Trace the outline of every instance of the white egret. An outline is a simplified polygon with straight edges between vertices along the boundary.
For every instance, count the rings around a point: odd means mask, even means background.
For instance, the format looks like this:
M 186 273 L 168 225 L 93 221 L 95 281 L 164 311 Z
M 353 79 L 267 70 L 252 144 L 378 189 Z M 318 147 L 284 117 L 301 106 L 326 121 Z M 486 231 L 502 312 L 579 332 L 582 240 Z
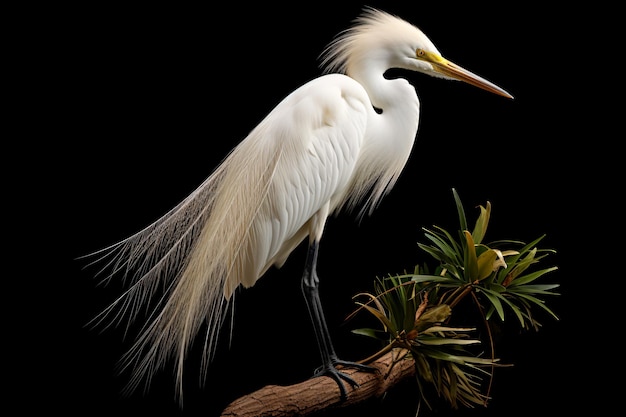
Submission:
M 206 325 L 204 366 L 212 359 L 219 331 L 237 288 L 253 286 L 271 266 L 281 267 L 295 248 L 308 237 L 308 253 L 301 281 L 323 363 L 313 376 L 330 376 L 337 382 L 342 399 L 347 392 L 342 380 L 356 387 L 356 382 L 340 371 L 342 367 L 372 368 L 339 359 L 334 350 L 319 299 L 316 268 L 318 249 L 328 216 L 343 209 L 360 208 L 360 215 L 370 214 L 384 195 L 393 187 L 410 155 L 418 129 L 420 105 L 415 89 L 404 78 L 386 79 L 384 73 L 393 68 L 410 70 L 446 79 L 459 80 L 507 98 L 513 97 L 501 88 L 443 58 L 435 46 L 418 28 L 391 14 L 367 8 L 351 27 L 332 41 L 321 56 L 325 74 L 303 85 L 284 98 L 233 150 L 196 190 L 157 221 L 130 237 L 96 253 L 109 269 L 107 279 L 120 275 L 129 280 L 128 289 L 100 315 L 97 319 L 133 320 L 143 308 L 154 308 L 137 341 L 123 359 L 135 368 L 130 386 L 150 377 L 169 360 L 173 360 L 177 371 L 177 394 L 182 395 L 183 364 L 193 339 Z

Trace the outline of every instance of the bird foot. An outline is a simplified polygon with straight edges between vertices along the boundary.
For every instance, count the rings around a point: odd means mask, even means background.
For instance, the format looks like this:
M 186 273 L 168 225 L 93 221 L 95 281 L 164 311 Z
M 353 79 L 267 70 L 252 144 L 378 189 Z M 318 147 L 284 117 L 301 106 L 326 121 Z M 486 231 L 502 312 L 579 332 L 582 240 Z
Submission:
M 346 374 L 338 370 L 337 366 L 344 368 L 351 368 L 366 372 L 380 372 L 377 368 L 359 363 L 356 362 L 346 361 L 335 358 L 329 361 L 329 363 L 323 365 L 315 370 L 313 377 L 327 376 L 335 380 L 339 388 L 340 392 L 341 400 L 344 401 L 347 399 L 347 393 L 346 388 L 342 380 L 345 381 L 354 388 L 358 388 L 359 384 L 352 378 Z

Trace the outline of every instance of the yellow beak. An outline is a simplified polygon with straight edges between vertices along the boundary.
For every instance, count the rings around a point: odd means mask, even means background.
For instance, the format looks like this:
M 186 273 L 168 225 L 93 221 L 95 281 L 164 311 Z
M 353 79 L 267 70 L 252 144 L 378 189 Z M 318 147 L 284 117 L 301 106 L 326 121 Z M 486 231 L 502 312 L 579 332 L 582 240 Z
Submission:
M 417 58 L 428 62 L 433 65 L 434 70 L 446 76 L 462 81 L 479 88 L 501 96 L 513 99 L 513 96 L 503 89 L 479 76 L 471 72 L 436 54 L 419 50 L 417 52 Z

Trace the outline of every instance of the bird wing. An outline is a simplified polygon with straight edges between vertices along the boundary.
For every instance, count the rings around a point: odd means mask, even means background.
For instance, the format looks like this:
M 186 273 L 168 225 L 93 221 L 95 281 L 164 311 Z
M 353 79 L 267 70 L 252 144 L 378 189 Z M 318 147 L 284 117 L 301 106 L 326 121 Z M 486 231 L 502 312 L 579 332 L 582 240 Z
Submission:
M 267 191 L 255 218 L 251 224 L 252 234 L 246 244 L 250 256 L 241 260 L 250 259 L 246 270 L 239 276 L 233 275 L 225 288 L 227 297 L 240 283 L 249 288 L 272 265 L 281 266 L 295 247 L 308 235 L 317 234 L 328 213 L 341 204 L 347 197 L 349 184 L 359 157 L 365 136 L 368 114 L 372 109 L 366 94 L 359 84 L 346 76 L 334 74 L 321 77 L 306 84 L 285 98 L 247 138 L 252 143 L 260 143 L 262 149 L 275 149 L 278 156 Z M 326 209 L 318 219 L 316 213 Z M 321 236 L 310 236 L 317 239 Z
M 205 181 L 183 201 L 164 216 L 138 233 L 100 252 L 112 271 L 110 276 L 121 274 L 131 279 L 130 288 L 102 313 L 101 318 L 111 315 L 120 320 L 129 313 L 133 319 L 139 311 L 149 308 L 152 312 L 137 341 L 123 359 L 123 364 L 136 368 L 128 389 L 134 389 L 141 380 L 152 375 L 170 358 L 176 358 L 179 390 L 181 396 L 183 362 L 191 342 L 204 322 L 208 325 L 205 343 L 205 364 L 212 357 L 226 308 L 235 289 L 241 284 L 245 287 L 252 286 L 271 265 L 282 265 L 290 253 L 308 234 L 320 232 L 327 214 L 348 198 L 348 187 L 363 144 L 368 114 L 372 109 L 366 93 L 359 84 L 344 75 L 332 74 L 311 81 L 289 95 L 234 149 Z

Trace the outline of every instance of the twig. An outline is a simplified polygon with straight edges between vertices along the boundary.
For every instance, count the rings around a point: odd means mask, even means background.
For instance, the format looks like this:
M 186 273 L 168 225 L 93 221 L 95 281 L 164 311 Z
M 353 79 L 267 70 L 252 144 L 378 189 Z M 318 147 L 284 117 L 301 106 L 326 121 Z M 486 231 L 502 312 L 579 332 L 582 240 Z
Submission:
M 356 389 L 346 386 L 348 394 L 346 401 L 341 401 L 339 391 L 336 383 L 333 379 L 326 377 L 313 378 L 291 386 L 283 386 L 269 385 L 234 401 L 223 411 L 221 417 L 275 417 L 306 416 L 331 407 L 345 407 L 359 403 L 367 399 L 381 396 L 388 390 L 400 381 L 415 374 L 415 368 L 413 359 L 407 358 L 398 362 L 389 370 L 396 355 L 391 351 L 368 365 L 377 368 L 380 372 L 376 373 L 360 372 L 349 368 L 342 371 L 351 376 L 360 386 Z

